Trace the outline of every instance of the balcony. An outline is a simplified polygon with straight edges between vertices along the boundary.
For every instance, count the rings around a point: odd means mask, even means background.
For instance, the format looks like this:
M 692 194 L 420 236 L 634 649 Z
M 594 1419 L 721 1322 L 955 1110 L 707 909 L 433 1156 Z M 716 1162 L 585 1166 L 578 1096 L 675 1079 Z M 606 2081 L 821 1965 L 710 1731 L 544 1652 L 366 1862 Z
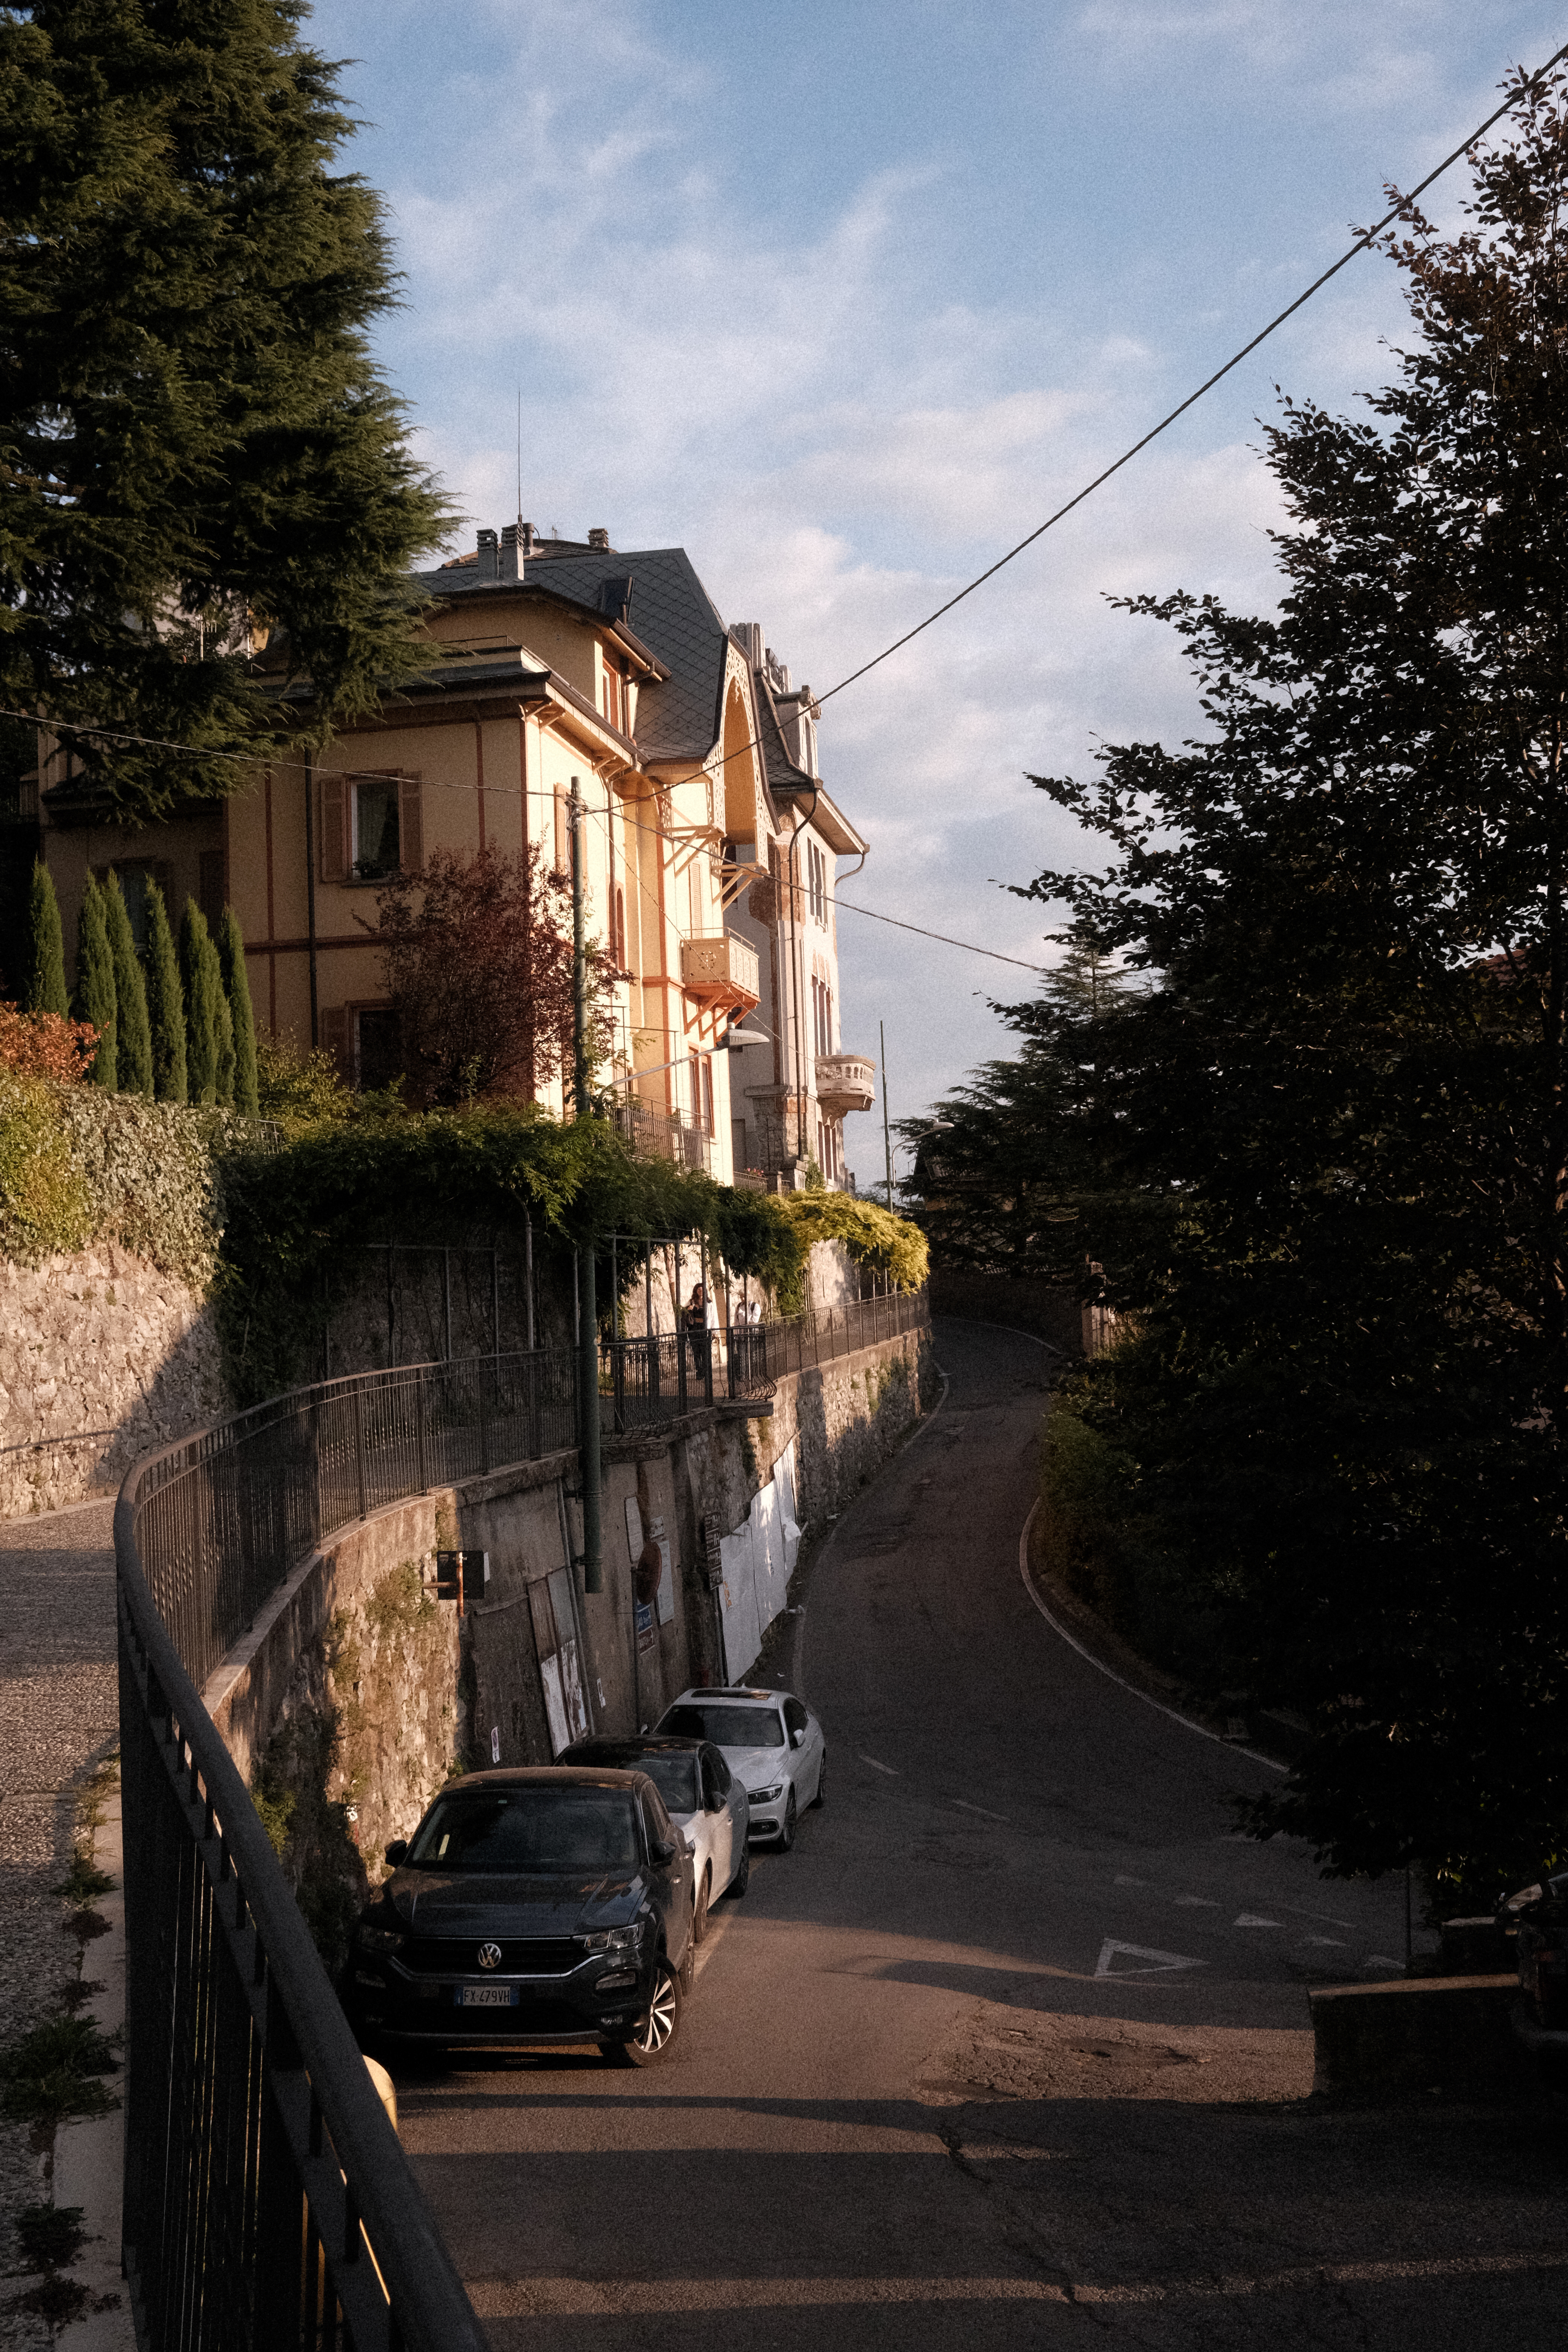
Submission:
M 837 1119 L 851 1112 L 870 1109 L 875 1100 L 876 1080 L 875 1065 L 870 1059 L 857 1055 L 842 1053 L 816 1057 L 815 1065 L 816 1092 L 824 1116 Z
M 753 946 L 737 934 L 727 931 L 694 935 L 681 940 L 681 985 L 686 993 L 710 1009 L 728 1009 L 743 1015 L 755 1008 L 760 1000 L 758 953 Z
M 715 1160 L 714 1144 L 700 1128 L 682 1120 L 679 1115 L 667 1115 L 634 1097 L 618 1102 L 611 1112 L 615 1126 L 639 1156 L 668 1159 L 684 1166 L 713 1171 Z

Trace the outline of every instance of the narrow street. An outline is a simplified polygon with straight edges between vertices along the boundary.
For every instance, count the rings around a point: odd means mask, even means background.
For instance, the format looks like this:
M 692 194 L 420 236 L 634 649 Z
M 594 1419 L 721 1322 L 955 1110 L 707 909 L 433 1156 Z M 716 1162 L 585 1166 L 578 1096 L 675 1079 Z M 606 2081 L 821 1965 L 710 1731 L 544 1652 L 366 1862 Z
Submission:
M 677 2053 L 661 2068 L 626 2074 L 584 2055 L 397 2066 L 403 2137 L 495 2344 L 733 2352 L 792 2346 L 963 2347 L 1064 2342 L 1089 2327 L 1147 2346 L 1513 2347 L 1555 2335 L 1568 2270 L 1568 2141 L 1555 2117 L 1531 2105 L 1335 2114 L 1312 2106 L 1307 1982 L 1384 1970 L 1403 1951 L 1403 1888 L 1322 1883 L 1302 1849 L 1237 1840 L 1226 1800 L 1264 1784 L 1265 1768 L 1168 1718 L 1078 1657 L 1039 1616 L 1018 1570 L 1042 1400 L 1040 1351 L 999 1329 L 938 1327 L 950 1394 L 921 1435 L 846 1517 L 812 1572 L 801 1639 L 802 1687 L 827 1729 L 832 1788 L 790 1855 L 758 1858 L 745 1899 L 720 1906 Z

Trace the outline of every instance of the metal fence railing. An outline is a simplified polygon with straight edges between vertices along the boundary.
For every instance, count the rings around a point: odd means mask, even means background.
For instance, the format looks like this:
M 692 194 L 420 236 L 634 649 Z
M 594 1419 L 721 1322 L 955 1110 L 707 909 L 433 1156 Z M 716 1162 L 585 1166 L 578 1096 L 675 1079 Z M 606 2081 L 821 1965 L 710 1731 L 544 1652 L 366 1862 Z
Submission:
M 130 1474 L 116 1508 L 122 1798 L 126 1837 L 127 1992 L 122 2253 L 139 2347 L 157 2352 L 482 2352 L 486 2342 L 244 1785 L 153 1603 L 138 1556 L 139 1490 L 165 1455 Z

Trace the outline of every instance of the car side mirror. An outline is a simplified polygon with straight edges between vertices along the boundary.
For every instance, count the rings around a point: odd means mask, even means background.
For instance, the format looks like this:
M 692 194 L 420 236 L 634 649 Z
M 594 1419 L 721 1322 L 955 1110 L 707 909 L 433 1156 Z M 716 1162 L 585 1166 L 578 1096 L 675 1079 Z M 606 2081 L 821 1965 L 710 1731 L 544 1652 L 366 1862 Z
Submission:
M 704 1809 L 708 1813 L 714 1814 L 721 1812 L 725 1809 L 725 1800 L 716 1792 L 712 1792 L 707 1797 Z
M 792 1734 L 794 1746 L 799 1748 L 805 1746 L 805 1733 L 804 1729 L 797 1729 Z
M 651 1845 L 652 1859 L 659 1865 L 667 1865 L 676 1858 L 679 1850 L 675 1841 L 660 1840 Z
M 407 1842 L 402 1839 L 390 1840 L 385 1851 L 385 1859 L 388 1865 L 394 1867 L 400 1865 L 405 1859 L 408 1849 Z

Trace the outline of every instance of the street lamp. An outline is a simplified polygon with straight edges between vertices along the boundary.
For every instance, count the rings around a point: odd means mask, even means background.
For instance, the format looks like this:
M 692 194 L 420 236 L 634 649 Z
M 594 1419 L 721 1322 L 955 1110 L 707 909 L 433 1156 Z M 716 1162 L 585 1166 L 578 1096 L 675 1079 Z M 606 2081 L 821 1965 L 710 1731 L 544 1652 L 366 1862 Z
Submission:
M 901 1138 L 900 1146 L 892 1149 L 910 1149 L 918 1153 L 919 1146 L 931 1134 L 942 1131 L 952 1131 L 954 1123 L 944 1119 L 936 1119 L 910 1138 Z M 891 1160 L 889 1152 L 888 1170 L 888 1207 L 891 1209 Z

